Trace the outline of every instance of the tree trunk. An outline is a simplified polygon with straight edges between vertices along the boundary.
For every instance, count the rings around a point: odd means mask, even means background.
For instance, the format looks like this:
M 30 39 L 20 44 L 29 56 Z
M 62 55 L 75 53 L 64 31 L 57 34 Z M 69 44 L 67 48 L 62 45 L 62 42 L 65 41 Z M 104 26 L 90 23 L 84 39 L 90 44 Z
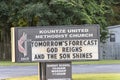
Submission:
M 11 58 L 10 49 L 10 33 L 9 29 L 5 28 L 2 28 L 1 35 L 1 46 L 0 57 L 1 55 L 0 59 L 5 60 L 9 60 Z

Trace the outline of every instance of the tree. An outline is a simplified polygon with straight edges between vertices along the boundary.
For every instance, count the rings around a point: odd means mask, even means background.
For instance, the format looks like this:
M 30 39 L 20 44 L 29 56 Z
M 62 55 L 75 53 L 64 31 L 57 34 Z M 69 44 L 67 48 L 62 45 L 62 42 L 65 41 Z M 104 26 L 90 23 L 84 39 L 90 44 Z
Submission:
M 2 34 L 1 35 L 1 42 L 3 42 L 5 47 L 6 44 L 4 43 L 10 43 L 10 27 L 17 26 L 22 26 L 20 27 L 27 26 L 33 26 L 52 25 L 73 25 L 90 24 L 98 24 L 100 25 L 101 41 L 103 43 L 107 36 L 107 31 L 106 27 L 110 24 L 108 22 L 109 18 L 107 18 L 111 16 L 114 15 L 110 13 L 114 13 L 113 12 L 111 8 L 112 0 L 106 1 L 108 0 L 1 0 L 0 3 L 0 30 Z M 7 56 L 7 53 L 5 49 L 3 49 L 3 54 L 4 52 Z M 6 48 L 7 50 L 7 45 Z
M 114 12 L 114 16 L 110 18 L 110 25 L 119 25 L 120 23 L 120 0 L 114 0 L 113 5 L 112 3 L 112 8 Z
M 7 52 L 6 53 L 5 47 L 7 50 L 6 46 L 7 48 L 7 44 L 10 40 L 8 37 L 10 36 L 9 33 L 5 33 L 8 32 L 9 32 L 9 26 L 8 28 L 9 23 L 7 22 L 9 15 L 9 8 L 7 4 L 8 3 L 7 0 L 4 1 L 2 0 L 0 2 L 0 28 L 1 32 L 0 30 L 1 34 L 1 38 L 0 41 L 4 44 L 1 44 L 1 51 L 0 55 L 1 53 L 0 57 L 1 59 L 1 57 L 4 58 L 5 58 L 5 56 Z
M 109 18 L 107 18 L 113 15 L 113 12 L 110 5 L 112 4 L 112 0 L 107 1 L 105 0 L 43 0 L 45 1 L 39 0 L 42 2 L 37 2 L 33 4 L 31 4 L 25 5 L 24 9 L 21 12 L 21 14 L 23 14 L 22 18 L 23 18 L 29 22 L 29 23 L 33 23 L 28 25 L 37 25 L 72 25 L 89 24 L 98 24 L 102 27 L 100 27 L 101 38 L 101 42 L 104 42 L 107 37 L 107 31 L 106 27 L 110 24 L 108 22 Z M 29 12 L 29 16 L 28 14 Z

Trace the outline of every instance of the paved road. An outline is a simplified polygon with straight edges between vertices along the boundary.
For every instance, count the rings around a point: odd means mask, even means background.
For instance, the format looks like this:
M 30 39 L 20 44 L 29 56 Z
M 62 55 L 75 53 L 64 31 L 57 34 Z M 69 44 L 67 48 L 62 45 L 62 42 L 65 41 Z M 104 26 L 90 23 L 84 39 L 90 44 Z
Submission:
M 0 79 L 10 78 L 13 77 L 26 76 L 37 75 L 38 74 L 37 70 L 38 72 L 38 67 L 36 66 L 0 66 Z M 72 67 L 72 71 L 73 75 L 75 73 L 81 73 L 79 74 L 88 73 L 120 73 L 120 65 L 115 64 L 113 65 L 73 65 Z
M 0 80 L 2 79 L 14 77 L 22 76 L 26 76 L 37 75 L 38 74 L 37 70 L 38 70 L 37 66 L 0 66 Z
M 72 73 L 120 73 L 120 65 L 116 64 L 117 65 L 113 64 L 115 65 L 73 65 L 72 71 L 74 72 Z

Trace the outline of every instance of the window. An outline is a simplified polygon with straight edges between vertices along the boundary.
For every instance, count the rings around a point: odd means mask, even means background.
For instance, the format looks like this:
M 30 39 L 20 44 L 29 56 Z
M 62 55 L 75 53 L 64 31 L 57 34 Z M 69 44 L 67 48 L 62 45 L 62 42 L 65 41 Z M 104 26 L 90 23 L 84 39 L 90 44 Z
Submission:
M 111 34 L 110 35 L 110 42 L 115 42 L 115 34 L 113 33 Z

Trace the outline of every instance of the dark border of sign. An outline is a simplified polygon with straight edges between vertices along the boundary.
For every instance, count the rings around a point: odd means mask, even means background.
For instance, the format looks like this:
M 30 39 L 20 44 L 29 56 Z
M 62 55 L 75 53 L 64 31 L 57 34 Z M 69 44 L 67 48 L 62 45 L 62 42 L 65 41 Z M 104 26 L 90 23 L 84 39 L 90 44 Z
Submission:
M 15 27 L 15 33 L 16 33 L 18 34 L 14 34 L 17 35 L 19 34 L 17 33 L 18 31 L 18 29 L 24 28 L 25 29 L 32 28 L 30 29 L 41 28 L 47 28 L 60 27 L 87 27 L 96 26 L 97 28 L 98 42 L 98 59 L 85 59 L 81 60 L 83 59 L 79 60 L 48 60 L 34 61 L 29 61 L 32 62 L 57 62 L 70 61 L 96 61 L 100 60 L 100 28 L 99 24 L 86 24 L 82 25 L 61 25 L 47 26 L 37 26 L 23 27 Z M 15 61 L 16 62 L 17 58 L 16 60 L 17 57 L 15 57 Z M 15 48 L 15 52 L 16 53 L 16 50 Z M 16 43 L 15 46 L 16 48 Z M 15 56 L 16 56 L 16 54 L 15 54 Z M 16 41 L 16 38 L 15 39 Z

